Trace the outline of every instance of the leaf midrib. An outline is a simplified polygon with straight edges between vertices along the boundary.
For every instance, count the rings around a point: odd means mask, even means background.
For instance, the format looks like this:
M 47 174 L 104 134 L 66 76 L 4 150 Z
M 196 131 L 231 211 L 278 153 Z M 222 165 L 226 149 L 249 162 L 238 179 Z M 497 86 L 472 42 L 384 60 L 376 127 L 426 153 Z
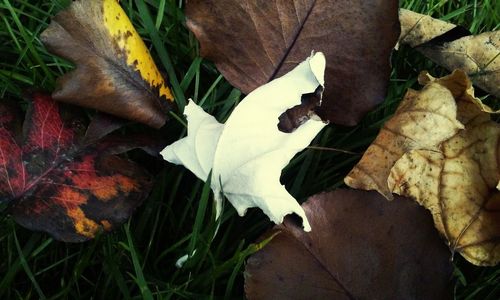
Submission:
M 314 0 L 305 17 L 296 32 L 293 37 L 292 43 L 288 46 L 286 50 L 283 54 L 277 66 L 276 67 L 268 80 L 268 82 L 274 79 L 278 74 L 289 55 L 291 51 L 294 47 L 304 28 L 318 0 Z

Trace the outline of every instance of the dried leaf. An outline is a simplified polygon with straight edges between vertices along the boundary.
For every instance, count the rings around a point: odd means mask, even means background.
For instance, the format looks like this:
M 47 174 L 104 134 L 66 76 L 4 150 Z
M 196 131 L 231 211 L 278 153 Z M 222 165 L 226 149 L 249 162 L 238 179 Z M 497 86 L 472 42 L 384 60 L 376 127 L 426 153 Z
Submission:
M 125 221 L 136 207 L 145 199 L 151 187 L 151 178 L 139 165 L 112 154 L 140 146 L 136 144 L 126 144 L 121 140 L 109 137 L 93 145 L 84 145 L 79 142 L 82 137 L 78 134 L 81 124 L 74 122 L 63 121 L 58 105 L 48 95 L 37 93 L 33 97 L 33 102 L 26 116 L 24 124 L 24 137 L 17 136 L 12 122 L 20 118 L 12 110 L 1 104 L 0 115 L 0 180 L 0 201 L 10 202 L 10 211 L 16 221 L 29 229 L 46 231 L 59 240 L 74 242 L 83 241 L 94 237 L 100 230 L 109 231 Z
M 116 0 L 80 0 L 72 2 L 69 7 L 56 15 L 48 28 L 42 33 L 41 38 L 50 52 L 72 61 L 76 64 L 76 69 L 58 79 L 58 86 L 53 95 L 54 100 L 62 101 L 103 111 L 119 117 L 141 122 L 156 128 L 161 127 L 166 121 L 166 112 L 172 104 L 173 96 L 153 61 L 146 47 L 125 13 Z
M 384 125 L 376 139 L 366 151 L 362 158 L 345 179 L 345 183 L 351 187 L 366 190 L 377 190 L 388 199 L 392 199 L 392 193 L 387 184 L 387 178 L 394 164 L 404 153 L 413 149 L 426 149 L 437 152 L 439 144 L 456 134 L 463 126 L 456 118 L 457 112 L 456 103 L 452 94 L 448 89 L 437 83 L 431 83 L 419 92 L 410 89 L 405 96 L 393 117 Z
M 470 81 L 465 77 L 453 76 L 437 79 L 427 76 L 427 81 L 439 83 L 451 90 L 456 97 L 458 109 L 458 119 L 466 128 L 441 144 L 438 152 L 423 150 L 416 150 L 406 153 L 394 166 L 388 179 L 389 188 L 399 194 L 413 197 L 420 203 L 431 210 L 437 228 L 448 240 L 453 251 L 457 251 L 469 261 L 477 265 L 497 265 L 500 261 L 500 193 L 497 188 L 500 178 L 500 168 L 498 161 L 500 138 L 500 125 L 490 120 L 490 116 L 478 105 L 479 99 L 474 97 Z
M 189 0 L 186 7 L 187 25 L 200 41 L 202 55 L 214 61 L 220 71 L 231 84 L 247 93 L 289 71 L 313 50 L 324 52 L 329 65 L 325 73 L 327 83 L 323 103 L 318 113 L 323 118 L 335 123 L 346 125 L 355 125 L 365 113 L 381 102 L 385 97 L 390 71 L 389 57 L 399 35 L 398 10 L 398 1 L 393 0 L 385 1 L 309 0 L 305 1 Z M 366 72 L 366 70 L 377 70 L 377 72 Z
M 190 100 L 185 110 L 188 121 L 188 136 L 169 146 L 161 153 L 166 161 L 185 166 L 199 178 L 206 181 L 212 169 L 211 186 L 219 207 L 222 200 L 222 192 L 237 210 L 240 215 L 244 215 L 249 207 L 259 207 L 274 223 L 281 223 L 286 214 L 295 213 L 302 218 L 305 230 L 311 229 L 301 207 L 279 181 L 282 170 L 298 151 L 303 150 L 326 124 L 313 115 L 290 134 L 278 130 L 284 112 L 301 104 L 304 95 L 315 95 L 319 88 L 323 88 L 324 80 L 325 59 L 322 53 L 316 53 L 287 74 L 253 91 L 237 106 L 225 124 L 221 124 Z
M 345 180 L 348 185 L 367 189 L 374 188 L 369 184 L 375 180 L 378 184 L 376 189 L 411 197 L 431 211 L 437 228 L 446 238 L 452 251 L 461 253 L 469 262 L 478 265 L 494 265 L 500 263 L 500 193 L 497 188 L 500 178 L 500 167 L 497 160 L 500 135 L 500 125 L 490 120 L 489 112 L 492 110 L 475 97 L 471 83 L 464 72 L 456 71 L 450 75 L 437 80 L 425 73 L 420 76 L 420 81 L 426 85 L 420 96 L 434 86 L 440 86 L 453 96 L 457 104 L 456 110 L 456 121 L 464 126 L 462 130 L 457 130 L 452 136 L 444 138 L 432 148 L 422 144 L 417 144 L 409 148 L 400 143 L 390 160 L 383 160 L 384 149 L 395 140 L 401 139 L 401 128 L 406 127 L 410 133 L 410 138 L 414 137 L 412 131 L 425 129 L 421 120 L 416 118 L 408 118 L 397 127 L 392 141 L 379 139 L 383 132 L 376 139 L 380 144 L 370 146 L 366 154 Z M 434 119 L 435 125 L 434 131 L 447 127 L 453 131 L 449 124 L 439 120 L 435 114 L 431 114 L 432 104 L 428 104 L 428 108 L 422 106 L 420 110 L 428 113 L 427 119 Z M 446 103 L 448 98 L 435 94 L 429 97 L 435 103 Z M 383 163 L 371 164 L 369 155 L 382 159 Z M 394 118 L 402 118 L 397 112 Z
M 407 44 L 412 47 L 416 47 L 430 41 L 436 37 L 440 36 L 448 32 L 457 27 L 456 25 L 430 17 L 430 16 L 417 13 L 404 9 L 400 9 L 399 14 L 399 18 L 401 25 L 401 33 L 399 43 L 403 44 Z
M 395 202 L 387 202 L 377 193 L 346 190 L 338 190 L 311 197 L 303 206 L 304 210 L 314 229 L 311 233 L 305 233 L 288 219 L 283 225 L 275 227 L 271 234 L 278 233 L 264 248 L 248 259 L 245 272 L 245 288 L 248 299 L 433 299 L 452 299 L 450 280 L 452 268 L 450 261 L 450 253 L 440 240 L 439 236 L 432 226 L 432 221 L 428 213 L 410 200 L 400 197 Z
M 402 9 L 400 12 L 401 32 L 400 43 L 410 45 L 435 62 L 449 70 L 460 69 L 464 70 L 471 78 L 475 84 L 496 97 L 500 97 L 500 31 L 487 32 L 476 35 L 469 35 L 469 32 L 461 27 L 436 19 L 410 11 Z

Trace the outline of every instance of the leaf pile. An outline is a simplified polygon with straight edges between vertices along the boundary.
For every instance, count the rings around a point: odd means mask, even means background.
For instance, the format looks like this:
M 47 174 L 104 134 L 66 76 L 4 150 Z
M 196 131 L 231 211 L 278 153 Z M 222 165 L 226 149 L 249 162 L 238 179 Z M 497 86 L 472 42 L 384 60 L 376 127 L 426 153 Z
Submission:
M 248 96 L 240 102 L 223 125 L 192 101 L 185 107 L 188 135 L 164 149 L 161 154 L 171 163 L 184 165 L 213 189 L 218 219 L 225 196 L 241 216 L 251 207 L 258 207 L 277 225 L 262 237 L 270 244 L 247 260 L 245 289 L 248 299 L 450 299 L 451 253 L 458 252 L 473 264 L 484 266 L 500 263 L 500 126 L 489 118 L 493 110 L 476 97 L 467 73 L 477 85 L 493 95 L 500 96 L 500 35 L 498 31 L 472 35 L 464 28 L 405 10 L 398 10 L 398 1 L 328 0 L 281 1 L 190 0 L 186 2 L 186 25 L 200 41 L 202 55 L 213 61 L 227 80 Z M 149 193 L 153 179 L 143 167 L 119 155 L 137 147 L 156 154 L 154 143 L 143 134 L 125 137 L 109 134 L 124 123 L 100 113 L 85 130 L 83 122 L 53 100 L 79 105 L 157 128 L 164 126 L 175 99 L 147 48 L 117 0 L 77 0 L 56 16 L 40 38 L 51 52 L 75 63 L 75 69 L 58 79 L 54 94 L 34 93 L 22 126 L 17 108 L 4 101 L 0 105 L 0 202 L 6 203 L 15 221 L 28 228 L 47 232 L 59 240 L 73 242 L 85 241 L 122 224 Z M 349 187 L 379 192 L 340 189 L 310 197 L 301 207 L 280 181 L 281 172 L 295 155 L 305 148 L 328 123 L 353 126 L 385 98 L 391 72 L 390 55 L 399 36 L 399 43 L 408 45 L 454 73 L 439 80 L 424 72 L 419 78 L 423 90 L 409 90 L 393 115 L 344 181 Z M 289 214 L 302 218 L 300 226 L 293 221 Z M 194 249 L 197 241 L 193 233 L 189 247 Z M 196 222 L 204 220 L 201 214 L 196 216 Z M 442 242 L 439 232 L 449 247 Z
M 124 222 L 148 194 L 152 184 L 150 176 L 143 168 L 131 161 L 114 155 L 143 145 L 110 136 L 94 144 L 86 144 L 82 134 L 83 124 L 76 119 L 69 121 L 64 120 L 59 105 L 46 94 L 35 93 L 25 119 L 21 134 L 20 117 L 18 112 L 14 107 L 2 102 L 0 106 L 0 201 L 9 203 L 9 211 L 17 222 L 30 229 L 48 232 L 58 240 L 73 242 L 83 241 L 92 238 L 100 231 L 109 231 Z
M 410 90 L 393 117 L 385 124 L 380 133 L 359 162 L 344 180 L 351 187 L 369 190 L 375 189 L 391 200 L 393 193 L 411 197 L 432 212 L 436 227 L 447 240 L 452 251 L 457 251 L 469 261 L 477 265 L 497 265 L 500 260 L 500 194 L 498 188 L 500 177 L 499 151 L 500 139 L 500 125 L 490 119 L 491 109 L 474 96 L 474 91 L 466 74 L 462 71 L 455 71 L 450 75 L 437 80 L 426 73 L 420 74 L 419 81 L 426 86 L 419 92 Z

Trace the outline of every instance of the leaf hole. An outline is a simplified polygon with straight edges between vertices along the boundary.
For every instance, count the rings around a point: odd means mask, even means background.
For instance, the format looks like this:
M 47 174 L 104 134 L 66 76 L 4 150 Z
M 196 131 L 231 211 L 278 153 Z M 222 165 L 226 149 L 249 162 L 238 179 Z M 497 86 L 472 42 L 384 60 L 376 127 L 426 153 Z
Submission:
M 285 216 L 283 224 L 287 224 L 287 228 L 290 225 L 292 225 L 302 229 L 304 228 L 303 223 L 304 225 L 304 221 L 300 216 L 295 213 L 292 213 Z
M 322 94 L 324 89 L 320 84 L 313 93 L 303 94 L 301 98 L 301 104 L 295 106 L 287 110 L 280 115 L 278 119 L 279 121 L 277 125 L 279 130 L 286 133 L 290 133 L 294 131 L 308 120 L 309 120 L 312 115 L 316 113 L 316 109 L 321 103 Z

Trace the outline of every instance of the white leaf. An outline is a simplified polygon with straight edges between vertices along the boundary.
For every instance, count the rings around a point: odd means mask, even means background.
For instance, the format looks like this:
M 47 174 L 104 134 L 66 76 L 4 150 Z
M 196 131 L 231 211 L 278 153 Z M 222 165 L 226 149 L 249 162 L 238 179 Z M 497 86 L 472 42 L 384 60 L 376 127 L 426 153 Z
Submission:
M 219 208 L 222 200 L 222 192 L 242 217 L 248 208 L 259 207 L 274 223 L 281 223 L 285 215 L 294 213 L 302 218 L 304 230 L 310 231 L 310 226 L 302 208 L 286 190 L 279 180 L 282 170 L 296 154 L 305 148 L 326 124 L 314 116 L 291 133 L 280 132 L 278 128 L 279 116 L 288 109 L 300 104 L 302 95 L 312 93 L 320 86 L 324 85 L 325 56 L 319 51 L 301 63 L 289 73 L 262 86 L 250 93 L 235 109 L 225 124 L 221 124 L 190 100 L 185 110 L 188 122 L 188 136 L 165 148 L 161 153 L 165 160 L 177 164 L 182 164 L 190 170 L 199 178 L 205 181 L 212 169 L 211 187 Z
M 188 135 L 184 138 L 179 140 L 165 148 L 161 153 L 164 159 L 175 164 L 182 164 L 197 176 L 201 180 L 206 181 L 213 165 L 214 156 L 219 138 L 225 126 L 217 122 L 215 118 L 205 112 L 191 100 L 190 100 L 184 111 L 188 122 Z

